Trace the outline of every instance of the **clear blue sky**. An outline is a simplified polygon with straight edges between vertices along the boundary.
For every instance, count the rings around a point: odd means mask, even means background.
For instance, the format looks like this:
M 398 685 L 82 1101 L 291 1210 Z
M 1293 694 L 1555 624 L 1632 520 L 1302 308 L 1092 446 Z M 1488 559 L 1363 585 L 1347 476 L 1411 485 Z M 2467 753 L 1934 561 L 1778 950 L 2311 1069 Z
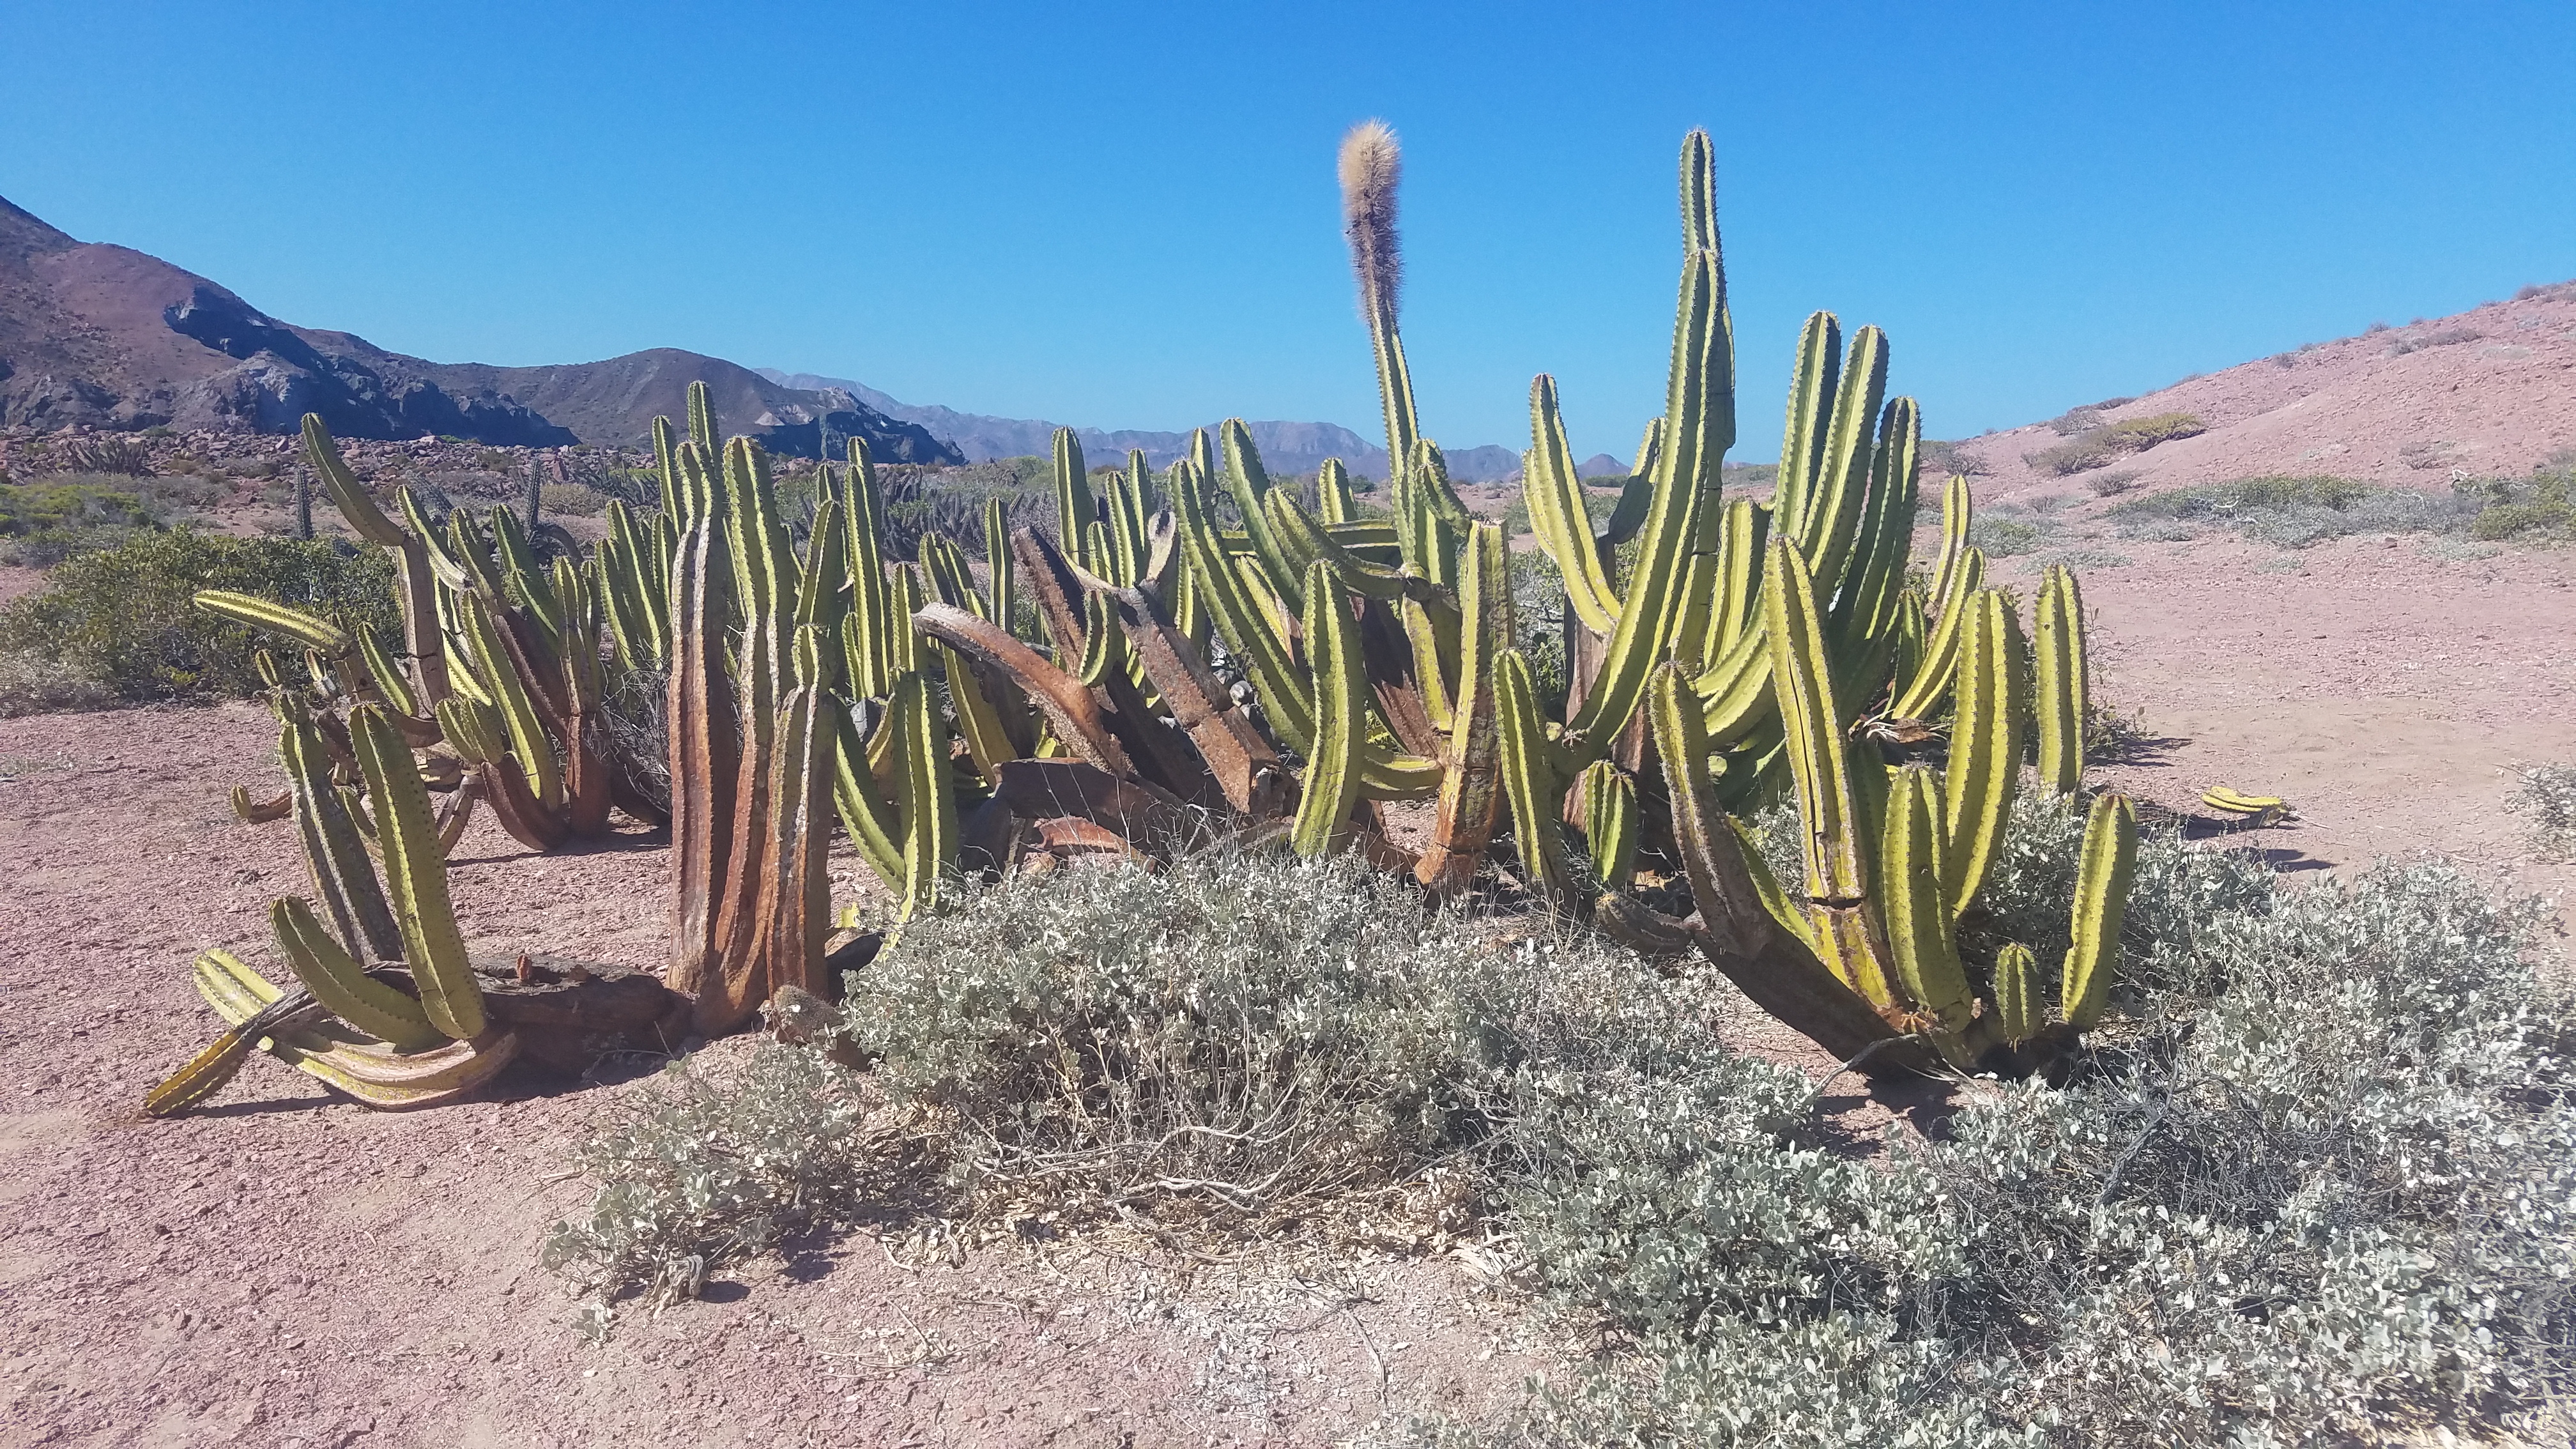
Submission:
M 1931 434 L 1961 437 L 2364 327 L 2456 310 L 2576 271 L 2576 3 L 1606 5 L 122 4 L 8 0 L 0 24 L 0 193 L 81 238 L 132 244 L 223 282 L 274 315 L 436 359 L 525 364 L 598 358 L 658 344 L 864 380 L 906 400 L 1103 426 L 1179 427 L 1227 414 L 1376 426 L 1372 384 L 1337 224 L 1332 148 L 1348 124 L 1381 114 L 1404 138 L 1408 342 L 1429 431 L 1447 444 L 1526 443 L 1525 389 L 1540 369 L 1560 377 L 1578 450 L 1626 453 L 1660 400 L 1678 258 L 1672 176 L 1683 131 L 1712 129 L 1744 384 L 1739 459 L 1774 457 L 1787 362 L 1800 318 L 1819 306 L 1890 330 L 1897 387 L 1922 398 Z

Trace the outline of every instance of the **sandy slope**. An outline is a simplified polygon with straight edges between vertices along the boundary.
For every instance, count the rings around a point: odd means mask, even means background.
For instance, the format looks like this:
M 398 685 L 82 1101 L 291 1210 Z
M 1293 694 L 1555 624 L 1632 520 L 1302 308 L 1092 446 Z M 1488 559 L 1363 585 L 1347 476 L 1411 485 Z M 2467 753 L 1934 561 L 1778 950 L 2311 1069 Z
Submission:
M 2471 476 L 2518 476 L 2576 442 L 2576 283 L 2565 283 L 2523 299 L 2488 303 L 2466 313 L 2327 343 L 2188 380 L 2100 411 L 2106 423 L 2178 411 L 2198 416 L 2211 430 L 2199 436 L 2170 442 L 2111 465 L 2111 470 L 2137 473 L 2139 493 L 2260 474 L 2328 474 L 2394 485 L 2442 487 L 2456 468 Z M 2038 423 L 1969 440 L 1961 446 L 1984 465 L 1979 496 L 1989 504 L 2050 491 L 2084 492 L 2085 473 L 2062 479 L 2030 467 L 2026 456 L 2065 441 L 2051 426 Z

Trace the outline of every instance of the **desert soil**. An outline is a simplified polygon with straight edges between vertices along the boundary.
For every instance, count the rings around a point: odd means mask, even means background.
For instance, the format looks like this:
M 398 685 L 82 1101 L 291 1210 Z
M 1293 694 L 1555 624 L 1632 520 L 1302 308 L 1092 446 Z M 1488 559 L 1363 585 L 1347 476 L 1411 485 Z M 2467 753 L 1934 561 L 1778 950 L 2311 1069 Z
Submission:
M 0 1348 L 0 1445 L 1135 1444 L 1329 1442 L 1393 1413 L 1492 1411 L 1515 1400 L 1524 1376 L 1565 1362 L 1470 1254 L 1328 1263 L 1292 1255 L 1228 1267 L 1120 1242 L 1073 1240 L 948 1253 L 889 1229 L 805 1244 L 655 1318 L 631 1313 L 604 1349 L 571 1329 L 572 1301 L 534 1259 L 544 1226 L 583 1207 L 588 1188 L 566 1174 L 573 1144 L 637 1090 L 631 1074 L 578 1084 L 515 1076 L 485 1099 L 413 1116 L 369 1113 L 263 1058 L 206 1110 L 170 1123 L 136 1118 L 141 1089 L 211 1036 L 213 1018 L 185 981 L 187 960 L 207 944 L 263 957 L 269 898 L 305 888 L 288 833 L 235 823 L 224 793 L 268 773 L 274 735 L 262 709 L 235 705 L 0 720 L 0 854 L 14 875 L 1 902 L 0 1061 L 1 1300 L 13 1329 Z M 2499 805 L 2508 764 L 2576 755 L 2567 636 L 2576 619 L 2576 556 L 2533 549 L 2446 563 L 2415 541 L 2347 540 L 2292 554 L 2210 538 L 2190 544 L 2125 544 L 2134 561 L 2087 573 L 2104 697 L 2142 713 L 2153 743 L 2111 778 L 2178 810 L 2212 782 L 2293 798 L 2301 821 L 2230 838 L 2293 869 L 2352 867 L 2378 855 L 2445 850 L 2505 884 L 2564 894 L 2568 869 L 2532 859 Z M 474 946 L 651 964 L 659 938 L 662 850 L 640 835 L 588 854 L 530 857 L 482 822 L 457 853 L 456 892 Z M 1749 1032 L 1747 1045 L 1827 1069 L 1792 1043 Z
M 139 1095 L 216 1029 L 185 977 L 192 953 L 219 944 L 264 961 L 269 899 L 306 888 L 288 831 L 238 825 L 224 803 L 232 784 L 272 777 L 273 729 L 255 705 L 0 720 L 0 934 L 12 947 L 0 960 L 0 1312 L 0 1445 L 1161 1444 L 1322 1443 L 1418 1410 L 1484 1415 L 1516 1402 L 1527 1374 L 1562 1371 L 1575 1346 L 1550 1341 L 1475 1253 L 1353 1259 L 1284 1251 L 1229 1264 L 1083 1235 L 955 1252 L 895 1224 L 792 1246 L 785 1259 L 718 1276 L 704 1301 L 624 1318 L 604 1348 L 572 1331 L 573 1302 L 535 1258 L 546 1225 L 583 1209 L 589 1188 L 568 1172 L 574 1143 L 632 1100 L 644 1063 L 576 1083 L 513 1075 L 480 1100 L 416 1115 L 372 1114 L 261 1058 L 207 1109 L 170 1123 L 138 1120 Z M 2211 783 L 2292 798 L 2299 821 L 2212 842 L 2263 851 L 2292 871 L 2348 869 L 2383 855 L 2447 851 L 2503 886 L 2565 895 L 2569 868 L 2535 859 L 2499 807 L 2513 763 L 2576 757 L 2576 664 L 2562 647 L 2576 618 L 2576 553 L 2518 548 L 2479 559 L 2413 538 L 2346 539 L 2291 554 L 2221 536 L 2177 544 L 2111 539 L 2074 516 L 2051 545 L 2116 550 L 2129 561 L 2086 570 L 2104 700 L 2142 715 L 2149 743 L 2108 777 L 2183 813 Z M 661 927 L 662 849 L 640 834 L 584 854 L 529 857 L 484 821 L 457 851 L 455 892 L 473 946 L 653 965 Z M 1830 1064 L 1750 1025 L 1743 1044 L 1822 1074 Z M 1839 1100 L 1846 1121 L 1880 1125 L 1922 1103 Z M 1995 579 L 2029 592 L 2037 556 L 1999 561 Z M 719 1062 L 751 1049 L 740 1037 L 708 1048 Z

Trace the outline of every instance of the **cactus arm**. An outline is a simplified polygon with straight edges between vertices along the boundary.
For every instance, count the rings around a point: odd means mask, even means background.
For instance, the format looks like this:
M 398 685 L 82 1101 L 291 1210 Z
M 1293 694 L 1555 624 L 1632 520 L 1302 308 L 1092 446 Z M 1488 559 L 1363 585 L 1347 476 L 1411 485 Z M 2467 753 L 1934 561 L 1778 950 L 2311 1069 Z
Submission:
M 1968 607 L 1965 595 L 1942 605 L 1923 652 L 1922 663 L 1892 701 L 1888 713 L 1897 718 L 1921 720 L 1935 713 L 1942 700 L 1952 691 L 1964 643 L 1967 620 L 1976 611 Z M 1972 593 L 1982 582 L 1986 562 L 1981 550 L 1970 548 L 1953 576 L 1954 586 L 1964 584 Z
M 2097 797 L 2091 809 L 2084 837 L 2072 912 L 2072 942 L 2065 957 L 2060 998 L 2065 1021 L 2079 1031 L 2091 1030 L 2107 1004 L 2136 856 L 2137 821 L 2134 803 L 2125 795 L 2106 793 Z
M 1000 784 L 1000 764 L 1021 757 L 999 712 L 978 676 L 965 657 L 944 643 L 933 646 L 949 688 L 959 727 L 979 772 L 990 784 Z
M 1606 559 L 1611 551 L 1633 538 L 1648 516 L 1653 495 L 1653 479 L 1664 438 L 1663 418 L 1658 417 L 1647 423 L 1630 475 L 1623 484 L 1621 493 L 1612 513 L 1595 539 L 1596 552 Z
M 491 510 L 495 547 L 505 591 L 497 597 L 507 599 L 536 620 L 540 638 L 549 642 L 563 630 L 562 602 L 551 586 L 550 572 L 539 562 L 527 531 L 516 514 L 506 507 L 496 506 Z
M 1021 528 L 1012 537 L 1011 544 L 1053 653 L 1060 666 L 1072 671 L 1079 662 L 1089 662 L 1089 651 L 1096 642 L 1089 637 L 1087 610 L 1081 600 L 1084 592 L 1075 571 L 1079 567 L 1051 540 L 1034 528 Z
M 1805 559 L 1790 539 L 1780 537 L 1772 542 L 1765 584 L 1765 635 L 1805 832 L 1806 894 L 1816 902 L 1857 903 L 1869 893 L 1857 807 L 1844 756 L 1841 732 L 1831 704 L 1829 669 Z
M 295 976 L 320 1004 L 350 1025 L 406 1054 L 443 1043 L 448 1038 L 430 1023 L 421 1002 L 366 974 L 361 966 L 324 927 L 307 902 L 298 897 L 283 897 L 272 903 L 271 916 L 274 935 Z
M 511 837 L 535 851 L 548 851 L 561 844 L 570 831 L 563 813 L 545 808 L 530 791 L 524 774 L 510 759 L 507 731 L 498 711 L 460 693 L 439 705 L 439 719 L 446 739 L 466 763 L 474 767 L 497 820 Z
M 1123 639 L 1113 625 L 1108 605 L 1101 594 L 1087 590 L 1081 596 L 1085 622 L 1080 636 L 1083 642 L 1075 675 L 1084 685 L 1096 688 L 1103 687 L 1113 673 L 1123 675 L 1127 663 Z
M 478 594 L 460 595 L 459 617 L 467 637 L 478 682 L 492 696 L 509 735 L 511 755 L 538 805 L 549 812 L 560 810 L 564 802 L 563 784 L 550 742 L 515 655 L 503 639 L 488 602 Z
M 1461 649 L 1461 620 L 1442 600 L 1405 597 L 1394 605 L 1411 653 L 1410 672 L 1425 718 L 1435 731 L 1446 732 L 1454 727 L 1455 707 L 1447 681 L 1464 677 L 1457 668 Z
M 192 599 L 198 609 L 280 636 L 336 660 L 347 655 L 355 648 L 350 635 L 336 625 L 308 613 L 249 594 L 223 590 L 199 590 Z
M 1112 557 L 1105 561 L 1110 579 L 1123 586 L 1131 586 L 1142 579 L 1149 554 L 1146 533 L 1147 502 L 1153 489 L 1143 450 L 1130 449 L 1125 473 L 1111 484 L 1109 525 Z
M 1416 866 L 1416 882 L 1436 896 L 1456 894 L 1471 883 L 1493 836 L 1502 799 L 1494 674 L 1498 657 L 1511 646 L 1513 619 L 1505 538 L 1500 525 L 1478 523 L 1470 529 L 1462 571 L 1459 696 L 1451 702 L 1439 802 L 1429 844 Z
M 702 515 L 681 534 L 672 572 L 672 667 L 668 699 L 669 772 L 672 783 L 672 893 L 671 956 L 664 977 L 672 989 L 695 993 L 715 968 L 717 899 L 727 876 L 740 751 L 733 684 L 724 662 L 730 567 L 722 557 L 722 521 Z M 845 628 L 856 631 L 861 623 L 855 616 Z
M 388 893 L 428 1021 L 459 1041 L 479 1037 L 486 1027 L 483 1006 L 449 899 L 443 850 L 439 848 L 428 799 L 407 746 L 379 708 L 363 705 L 350 714 L 352 741 L 376 817 Z
M 1097 518 L 1097 507 L 1089 486 L 1084 455 L 1078 437 L 1068 428 L 1058 428 L 1053 436 L 1052 463 L 1058 522 L 1058 541 L 1064 554 L 1079 566 L 1090 567 L 1088 529 Z
M 1870 431 L 1880 412 L 1888 372 L 1888 351 L 1882 330 L 1866 325 L 1853 336 L 1841 370 L 1839 390 L 1817 464 L 1800 514 L 1798 536 L 1818 581 L 1820 601 L 1830 601 L 1839 592 L 1867 499 L 1872 463 Z
M 2028 946 L 2009 942 L 1999 949 L 1994 967 L 1996 1016 L 1999 1030 L 2007 1044 L 2015 1046 L 2038 1035 L 2044 1024 L 2034 955 Z
M 900 680 L 891 704 L 903 734 L 898 804 L 903 820 L 904 891 L 901 917 L 908 922 L 936 908 L 958 847 L 958 819 L 949 768 L 948 734 L 931 698 L 926 681 L 914 673 Z
M 1842 346 L 1838 319 L 1828 311 L 1812 312 L 1803 327 L 1794 365 L 1772 506 L 1775 531 L 1803 539 L 1809 499 L 1821 469 L 1841 365 Z
M 1302 607 L 1303 600 L 1298 591 L 1304 574 L 1294 569 L 1271 526 L 1264 502 L 1273 487 L 1246 425 L 1239 419 L 1228 419 L 1220 426 L 1219 441 L 1224 465 L 1219 480 L 1243 517 L 1247 539 L 1265 584 L 1293 608 Z
M 1836 632 L 1877 640 L 1896 628 L 1897 600 L 1906 587 L 1906 567 L 1918 504 L 1916 477 L 1920 433 L 1919 408 L 1911 397 L 1889 399 L 1880 417 L 1878 443 L 1869 462 L 1868 503 L 1861 518 L 1834 611 Z
M 1273 489 L 1263 500 L 1273 536 L 1287 562 L 1301 572 L 1319 557 L 1331 563 L 1345 587 L 1367 598 L 1386 600 L 1429 593 L 1429 586 L 1400 567 L 1387 568 L 1362 560 L 1357 553 L 1327 532 L 1325 526 L 1286 489 Z
M 2022 640 L 2016 613 L 1997 593 L 1983 592 L 1975 596 L 1978 617 L 1959 669 L 1946 788 L 1948 819 L 1944 851 L 1945 891 L 1953 918 L 1963 914 L 1982 888 L 2001 841 L 2019 776 L 2022 747 L 2021 721 L 2029 705 L 2021 664 Z
M 1821 962 L 1739 826 L 1716 808 L 1696 707 L 1678 670 L 1660 665 L 1649 684 L 1647 708 L 1671 803 L 1674 833 L 1703 926 L 1696 939 L 1704 955 L 1763 1009 L 1840 1057 L 1848 1058 L 1891 1035 L 1877 1013 Z
M 1000 496 L 987 499 L 984 514 L 984 533 L 988 579 L 988 617 L 1006 630 L 1015 630 L 1017 602 L 1008 527 L 1008 512 Z
M 1355 623 L 1348 603 L 1329 565 L 1318 561 L 1304 579 L 1306 645 L 1313 665 L 1313 694 L 1316 704 L 1315 735 L 1291 832 L 1291 846 L 1301 855 L 1311 857 L 1328 852 L 1345 832 L 1349 816 L 1358 799 L 1358 757 L 1364 729 L 1366 690 Z
M 1273 626 L 1266 608 L 1252 598 L 1246 583 L 1235 571 L 1209 508 L 1204 477 L 1193 466 L 1177 477 L 1174 498 L 1187 564 L 1202 603 L 1208 608 L 1213 625 L 1247 669 L 1272 728 L 1292 747 L 1303 751 L 1312 738 L 1313 705 L 1301 673 L 1292 663 L 1283 630 Z
M 1839 719 L 1833 705 L 1833 684 L 1805 558 L 1791 537 L 1774 538 L 1765 579 L 1765 630 L 1772 656 L 1772 672 L 1804 834 L 1808 907 L 1819 952 L 1833 972 L 1874 1006 L 1885 1009 L 1896 1001 L 1885 975 L 1883 941 L 1869 914 L 1869 880 L 1863 848 L 1871 833 L 1865 807 L 1845 762 Z
M 404 941 L 380 888 L 373 864 L 357 826 L 331 780 L 331 760 L 311 720 L 299 714 L 281 728 L 281 754 L 288 772 L 298 832 L 311 878 L 347 950 L 382 961 L 401 958 Z
M 293 810 L 293 794 L 289 790 L 265 801 L 252 796 L 246 786 L 234 785 L 229 794 L 230 807 L 238 819 L 248 824 L 262 824 L 285 818 Z
M 1322 519 L 1329 524 L 1340 524 L 1358 521 L 1359 514 L 1347 471 L 1339 458 L 1326 458 L 1319 468 L 1317 480 L 1318 508 Z
M 1947 609 L 1977 585 L 1973 582 L 1960 584 L 1955 577 L 1970 547 L 1968 535 L 1972 519 L 1972 500 L 1967 477 L 1953 473 L 1944 485 L 1941 545 L 1932 574 L 1931 596 L 1935 609 Z
M 1531 391 L 1532 447 L 1524 456 L 1523 493 L 1536 540 L 1557 566 L 1565 582 L 1566 597 L 1587 629 L 1606 635 L 1616 629 L 1620 605 L 1602 560 L 1560 413 L 1555 380 L 1545 373 L 1534 378 Z
M 1572 900 L 1565 876 L 1565 849 L 1556 801 L 1559 791 L 1528 665 L 1518 649 L 1505 649 L 1497 660 L 1494 677 L 1497 749 L 1524 889 L 1552 906 L 1562 908 Z
M 384 651 L 372 626 L 360 623 L 353 636 L 367 675 L 380 697 L 398 714 L 419 719 L 426 714 L 412 685 Z
M 1726 656 L 1692 682 L 1692 690 L 1703 702 L 1703 726 L 1715 748 L 1731 748 L 1765 722 L 1776 717 L 1777 706 L 1772 684 L 1772 657 L 1764 634 L 1757 628 L 1739 637 Z
M 1626 890 L 1632 879 L 1642 830 L 1633 783 L 1614 763 L 1604 758 L 1588 766 L 1582 778 L 1586 842 L 1595 893 L 1616 894 Z
M 825 626 L 800 625 L 794 649 L 795 683 L 783 704 L 770 822 L 770 838 L 760 884 L 762 976 L 770 993 L 787 984 L 818 992 L 829 990 L 824 948 L 831 926 L 828 862 L 839 709 L 831 693 L 840 665 L 840 649 L 827 647 Z M 947 762 L 944 749 L 938 762 L 944 773 Z
M 2087 720 L 2087 651 L 2081 599 L 2073 573 L 2061 565 L 2050 568 L 2037 599 L 2035 715 L 2037 720 L 2039 778 L 2044 786 L 2061 795 L 2071 795 L 2081 787 L 2085 763 L 2085 732 Z
M 1726 503 L 1720 524 L 1720 576 L 1703 659 L 1720 660 L 1747 634 L 1757 630 L 1760 622 L 1762 566 L 1768 543 L 1770 511 L 1751 500 L 1739 498 Z
M 1006 673 L 1046 715 L 1056 738 L 1084 762 L 1121 776 L 1134 774 L 1134 767 L 1090 689 L 993 623 L 948 605 L 928 604 L 913 615 L 920 633 L 965 653 L 975 661 Z
M 258 1043 L 299 1023 L 320 1016 L 323 1009 L 306 993 L 299 991 L 273 1000 L 231 1024 L 214 1042 L 146 1094 L 142 1109 L 146 1116 L 169 1117 L 205 1101 L 233 1079 Z
M 905 882 L 901 818 L 878 785 L 869 763 L 868 746 L 850 712 L 836 709 L 833 721 L 835 740 L 833 792 L 834 805 L 857 853 L 892 891 L 900 892 Z
M 1607 740 L 1624 728 L 1642 692 L 1646 676 L 1663 649 L 1671 614 L 1677 606 L 1687 553 L 1694 542 L 1703 471 L 1720 469 L 1724 450 L 1712 400 L 1733 390 L 1726 359 L 1732 344 L 1717 254 L 1699 251 L 1689 260 L 1684 273 L 1667 398 L 1665 440 L 1658 462 L 1655 493 L 1631 584 L 1599 673 L 1567 729 L 1588 739 Z
M 1932 1036 L 1955 1065 L 1966 1064 L 1965 1035 L 1974 1016 L 1974 1002 L 1953 937 L 1941 863 L 1943 804 L 1938 776 L 1923 766 L 1912 766 L 1893 772 L 1875 877 L 1890 957 L 1908 1006 L 1929 1020 Z
M 686 390 L 687 424 L 691 439 L 711 458 L 717 456 L 718 440 L 717 422 L 712 407 L 710 390 L 704 381 L 693 381 Z
M 891 636 L 896 626 L 883 553 L 883 497 L 865 440 L 853 438 L 848 447 L 849 466 L 844 482 L 846 509 L 842 516 L 847 535 L 845 549 L 850 587 L 850 619 L 856 623 L 843 629 L 850 692 L 857 698 L 884 698 L 891 686 Z
M 1287 777 L 1276 754 L 1233 703 L 1195 648 L 1142 589 L 1127 589 L 1112 595 L 1117 617 L 1150 683 L 1193 744 L 1231 809 L 1249 818 L 1264 819 L 1280 813 Z

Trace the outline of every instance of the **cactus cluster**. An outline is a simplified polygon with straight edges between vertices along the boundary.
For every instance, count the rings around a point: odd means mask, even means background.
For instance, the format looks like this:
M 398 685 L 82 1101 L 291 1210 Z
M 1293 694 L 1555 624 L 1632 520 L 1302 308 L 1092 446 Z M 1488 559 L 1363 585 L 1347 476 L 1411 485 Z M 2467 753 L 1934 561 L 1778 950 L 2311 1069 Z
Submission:
M 166 1116 L 200 1103 L 230 1080 L 254 1049 L 266 1051 L 372 1107 L 407 1108 L 449 1101 L 482 1085 L 518 1054 L 519 1037 L 490 1021 L 449 899 L 443 845 L 410 743 L 383 704 L 360 704 L 347 715 L 348 743 L 366 784 L 355 800 L 333 782 L 331 753 L 313 715 L 281 702 L 281 750 L 290 778 L 289 798 L 319 905 L 299 895 L 274 900 L 270 917 L 276 946 L 298 985 L 281 988 L 227 951 L 207 950 L 192 967 L 196 987 L 230 1028 L 145 1097 L 146 1113 Z M 366 965 L 401 962 L 399 971 Z
M 1835 1052 L 1889 1066 L 2049 1071 L 2103 1010 L 2137 826 L 2125 799 L 2095 798 L 2053 1021 L 2028 950 L 1971 963 L 1959 950 L 2032 744 L 2038 785 L 2074 801 L 2083 786 L 2084 614 L 2072 574 L 2052 569 L 2038 594 L 2033 647 L 1970 537 L 1966 480 L 1947 481 L 1939 555 L 1912 573 L 1921 421 L 1913 399 L 1888 395 L 1888 339 L 1817 312 L 1799 337 L 1777 485 L 1769 500 L 1724 496 L 1723 459 L 1736 442 L 1735 359 L 1708 137 L 1693 132 L 1681 153 L 1682 263 L 1666 400 L 1603 527 L 1588 512 L 1552 378 L 1534 380 L 1522 488 L 1536 540 L 1562 575 L 1566 699 L 1543 699 L 1512 612 L 1508 539 L 1465 507 L 1415 409 L 1396 296 L 1395 138 L 1379 126 L 1345 145 L 1346 213 L 1388 434 L 1388 509 L 1364 513 L 1339 463 L 1321 469 L 1312 502 L 1271 480 L 1244 424 L 1230 420 L 1157 475 L 1139 453 L 1095 478 L 1070 431 L 1055 437 L 1055 527 L 1010 527 L 997 502 L 985 515 L 980 555 L 933 531 L 906 562 L 888 558 L 884 497 L 864 442 L 822 473 L 813 516 L 792 529 L 758 445 L 720 438 L 701 385 L 682 429 L 656 420 L 663 506 L 648 518 L 612 503 L 600 547 L 540 565 L 518 518 L 385 518 L 308 418 L 307 451 L 335 504 L 401 562 L 408 673 L 368 638 L 258 600 L 205 598 L 304 647 L 315 688 L 294 701 L 329 742 L 332 719 L 409 746 L 474 787 L 516 837 L 538 849 L 603 828 L 610 803 L 656 820 L 591 722 L 608 670 L 666 674 L 673 915 L 666 981 L 694 998 L 697 1030 L 727 1030 L 786 988 L 830 996 L 828 843 L 834 823 L 887 887 L 899 921 L 938 907 L 954 875 L 1099 852 L 1153 858 L 1221 836 L 1271 838 L 1304 855 L 1349 850 L 1445 899 L 1506 874 L 1521 889 L 1663 958 L 1702 955 L 1766 1008 Z M 1803 880 L 1775 880 L 1739 816 L 1787 791 L 1802 828 Z M 288 808 L 242 791 L 235 807 L 251 819 Z

